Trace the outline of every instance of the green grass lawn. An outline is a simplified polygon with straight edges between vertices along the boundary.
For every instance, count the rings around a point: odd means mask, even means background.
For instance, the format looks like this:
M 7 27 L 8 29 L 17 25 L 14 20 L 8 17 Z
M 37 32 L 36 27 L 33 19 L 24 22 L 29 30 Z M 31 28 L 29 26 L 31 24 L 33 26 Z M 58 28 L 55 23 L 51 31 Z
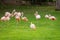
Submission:
M 14 7 L 9 6 L 7 7 L 6 7 L 2 9 L 0 9 L 0 17 L 2 17 L 3 16 L 5 11 L 10 11 L 11 12 L 14 8 L 18 11 L 23 11 L 25 15 L 29 20 L 28 22 L 23 22 L 25 21 L 20 20 L 18 24 L 17 23 L 15 19 L 14 20 L 14 16 L 13 19 L 12 17 L 10 21 L 2 22 L 0 20 L 0 40 L 60 40 L 60 11 L 55 11 L 55 7 L 51 6 L 14 6 L 16 7 L 12 6 Z M 54 21 L 44 18 L 45 14 L 49 14 L 54 15 L 57 19 Z M 36 10 L 38 11 L 41 16 L 41 19 L 40 20 L 36 20 L 34 14 Z M 35 24 L 37 29 L 35 31 L 31 29 L 30 29 L 29 25 L 30 27 L 30 22 L 33 22 Z

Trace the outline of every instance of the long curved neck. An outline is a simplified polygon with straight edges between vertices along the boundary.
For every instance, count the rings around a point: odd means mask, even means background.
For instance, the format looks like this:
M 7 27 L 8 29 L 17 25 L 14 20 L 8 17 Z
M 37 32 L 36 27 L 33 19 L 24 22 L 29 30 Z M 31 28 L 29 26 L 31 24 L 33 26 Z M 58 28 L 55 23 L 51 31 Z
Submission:
M 12 12 L 12 14 L 15 13 L 16 10 L 14 9 Z
M 22 18 L 24 14 L 23 13 L 22 11 L 22 16 L 21 16 Z
M 51 14 L 49 14 L 49 17 L 51 17 Z

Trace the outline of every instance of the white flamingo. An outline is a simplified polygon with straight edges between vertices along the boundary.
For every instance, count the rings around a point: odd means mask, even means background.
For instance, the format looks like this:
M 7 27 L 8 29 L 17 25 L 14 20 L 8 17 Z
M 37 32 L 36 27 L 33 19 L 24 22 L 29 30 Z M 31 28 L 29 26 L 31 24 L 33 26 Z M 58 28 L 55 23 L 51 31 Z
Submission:
M 11 13 L 9 12 L 5 12 L 5 16 L 7 17 L 11 17 Z
M 24 16 L 23 18 L 23 14 L 24 14 L 22 11 L 22 16 L 21 17 L 23 21 L 28 21 L 27 17 Z
M 36 30 L 36 28 L 35 23 L 34 25 L 31 21 L 30 27 L 31 29 Z
M 46 13 L 45 18 L 49 18 L 49 14 L 48 16 Z
M 1 21 L 9 21 L 10 19 L 10 17 L 3 16 L 2 18 L 1 16 Z
M 55 16 L 50 16 L 49 19 L 52 20 L 56 20 Z
M 20 21 L 20 17 L 16 15 L 15 18 L 18 22 Z
M 36 18 L 36 19 L 40 19 L 41 17 L 38 13 L 38 12 L 37 10 L 35 14 L 34 14 Z

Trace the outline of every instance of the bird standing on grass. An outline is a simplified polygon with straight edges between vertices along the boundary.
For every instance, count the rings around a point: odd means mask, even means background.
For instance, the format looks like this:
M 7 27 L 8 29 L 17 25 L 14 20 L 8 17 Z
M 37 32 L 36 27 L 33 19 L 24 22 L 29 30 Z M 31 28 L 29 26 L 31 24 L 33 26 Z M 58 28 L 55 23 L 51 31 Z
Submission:
M 20 21 L 21 13 L 19 12 L 15 12 L 14 14 L 15 18 L 18 22 Z
M 38 13 L 38 12 L 37 10 L 35 14 L 34 14 L 36 18 L 36 19 L 40 19 L 41 17 Z
M 22 20 L 27 22 L 28 21 L 27 17 L 23 16 L 24 14 L 22 11 L 22 17 L 21 15 Z
M 50 16 L 49 19 L 52 20 L 56 20 L 55 16 Z
M 3 21 L 9 21 L 10 19 L 10 17 L 3 16 L 3 18 L 2 16 L 0 20 Z
M 49 18 L 49 14 L 48 16 L 46 13 L 45 18 Z
M 11 17 L 12 14 L 9 12 L 5 12 L 5 16 L 7 17 Z
M 11 16 L 10 12 L 5 12 L 5 15 L 3 17 L 2 16 L 0 20 L 3 21 L 9 21 Z
M 47 18 L 51 20 L 56 20 L 56 17 L 55 16 L 51 16 L 51 14 L 47 15 L 45 15 L 45 18 Z
M 31 21 L 30 27 L 31 29 L 36 30 L 36 28 L 35 23 L 34 25 Z

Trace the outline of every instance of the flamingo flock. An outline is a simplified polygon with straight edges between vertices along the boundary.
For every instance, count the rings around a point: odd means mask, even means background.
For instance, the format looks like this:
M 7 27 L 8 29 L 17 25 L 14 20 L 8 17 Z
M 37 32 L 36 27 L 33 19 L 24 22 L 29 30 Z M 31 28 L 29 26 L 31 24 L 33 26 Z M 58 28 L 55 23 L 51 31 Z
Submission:
M 1 21 L 8 21 L 12 18 L 10 17 L 15 17 L 15 18 L 18 23 L 21 19 L 22 20 L 26 22 L 28 22 L 28 19 L 25 15 L 24 17 L 24 12 L 18 12 L 14 9 L 11 13 L 9 12 L 5 12 L 5 15 L 0 18 Z M 56 17 L 51 15 L 52 14 L 46 14 L 45 17 L 46 18 L 50 20 L 56 20 Z M 37 13 L 39 12 L 37 10 L 34 14 L 36 19 L 37 20 L 41 19 L 41 15 Z M 31 22 L 30 24 L 30 28 L 34 30 L 36 30 L 36 25 L 35 24 Z

